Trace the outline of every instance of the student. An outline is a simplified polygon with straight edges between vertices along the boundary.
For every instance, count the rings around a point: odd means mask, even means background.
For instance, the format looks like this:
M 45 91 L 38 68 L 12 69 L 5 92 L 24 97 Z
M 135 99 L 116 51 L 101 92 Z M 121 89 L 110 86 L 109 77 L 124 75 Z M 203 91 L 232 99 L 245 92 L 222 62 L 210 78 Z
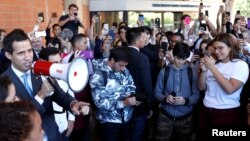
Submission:
M 137 103 L 134 94 L 135 90 L 135 86 L 131 75 L 126 67 L 129 59 L 125 49 L 123 48 L 116 48 L 111 50 L 109 58 L 107 62 L 103 64 L 101 68 L 96 70 L 90 79 L 90 83 L 92 94 L 93 100 L 97 108 L 96 117 L 100 124 L 101 141 L 127 141 L 129 133 L 129 123 L 132 117 L 133 106 Z
M 190 49 L 186 44 L 177 42 L 173 49 L 173 57 L 174 55 L 173 63 L 162 69 L 159 73 L 154 93 L 156 98 L 160 103 L 160 114 L 158 119 L 156 136 L 156 140 L 161 141 L 169 141 L 171 137 L 176 141 L 186 141 L 189 137 L 192 131 L 193 125 L 193 115 L 192 117 L 193 106 L 197 103 L 199 98 L 199 94 L 197 86 L 197 76 L 189 66 L 186 60 L 190 54 Z
M 205 96 L 203 100 L 203 105 L 200 112 L 198 134 L 198 141 L 206 141 L 211 134 L 204 131 L 211 131 L 211 128 L 222 128 L 225 130 L 235 129 L 235 127 L 239 127 L 241 124 L 240 104 L 240 97 L 243 86 L 247 80 L 249 73 L 249 69 L 247 64 L 243 61 L 238 58 L 238 54 L 239 48 L 233 45 L 232 37 L 231 39 L 229 34 L 220 34 L 214 39 L 213 46 L 219 62 L 216 63 L 216 60 L 212 57 L 205 55 L 201 60 L 201 67 L 202 71 L 199 77 L 199 90 L 205 90 Z

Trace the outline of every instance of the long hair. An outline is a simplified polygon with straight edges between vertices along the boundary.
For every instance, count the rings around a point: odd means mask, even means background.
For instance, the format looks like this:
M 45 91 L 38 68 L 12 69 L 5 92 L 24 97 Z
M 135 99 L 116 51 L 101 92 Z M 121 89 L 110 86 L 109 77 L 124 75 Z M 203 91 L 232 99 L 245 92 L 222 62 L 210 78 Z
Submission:
M 240 49 L 237 44 L 234 43 L 234 39 L 233 38 L 229 33 L 224 33 L 226 34 L 219 34 L 219 35 L 215 37 L 213 41 L 215 42 L 218 41 L 223 43 L 227 45 L 231 50 L 229 54 L 229 60 L 232 61 L 234 59 L 239 59 L 239 54 L 238 56 Z

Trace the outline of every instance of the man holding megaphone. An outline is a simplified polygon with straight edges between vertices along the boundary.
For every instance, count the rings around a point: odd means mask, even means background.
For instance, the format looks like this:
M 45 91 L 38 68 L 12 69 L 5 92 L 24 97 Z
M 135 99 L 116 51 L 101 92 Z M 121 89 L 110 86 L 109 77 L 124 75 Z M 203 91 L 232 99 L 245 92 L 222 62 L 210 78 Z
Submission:
M 90 103 L 80 102 L 76 101 L 73 97 L 65 94 L 65 93 L 59 86 L 56 82 L 53 83 L 55 87 L 53 89 L 48 81 L 42 81 L 41 77 L 35 74 L 31 71 L 33 58 L 33 53 L 31 43 L 27 35 L 23 30 L 19 29 L 15 29 L 8 34 L 4 39 L 3 44 L 5 51 L 5 56 L 11 61 L 12 65 L 1 75 L 5 75 L 9 76 L 16 88 L 16 95 L 22 100 L 27 100 L 33 102 L 36 106 L 37 110 L 42 118 L 42 127 L 45 131 L 45 135 L 44 139 L 46 139 L 49 141 L 63 141 L 62 137 L 58 130 L 58 128 L 55 122 L 52 104 L 52 101 L 54 101 L 61 106 L 65 108 L 73 113 L 78 115 L 82 113 L 82 109 L 87 110 Z M 54 92 L 51 96 L 50 94 L 53 90 Z

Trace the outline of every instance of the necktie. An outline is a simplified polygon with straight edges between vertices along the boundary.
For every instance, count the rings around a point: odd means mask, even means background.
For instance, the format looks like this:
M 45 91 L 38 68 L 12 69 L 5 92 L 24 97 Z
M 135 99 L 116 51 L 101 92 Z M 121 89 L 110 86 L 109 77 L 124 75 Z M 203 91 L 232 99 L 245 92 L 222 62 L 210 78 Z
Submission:
M 23 81 L 23 83 L 30 96 L 33 97 L 32 89 L 30 87 L 28 83 L 28 80 L 27 79 L 29 74 L 27 73 L 26 73 L 22 75 Z

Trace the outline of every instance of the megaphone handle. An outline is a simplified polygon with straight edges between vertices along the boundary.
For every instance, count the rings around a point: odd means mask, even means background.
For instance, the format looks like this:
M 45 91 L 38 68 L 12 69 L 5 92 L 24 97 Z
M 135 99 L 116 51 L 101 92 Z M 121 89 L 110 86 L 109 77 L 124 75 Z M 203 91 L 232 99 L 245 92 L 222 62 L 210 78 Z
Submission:
M 47 78 L 47 80 L 51 86 L 52 86 L 54 90 L 56 90 L 56 86 L 55 85 L 49 77 L 47 77 L 41 76 L 44 77 L 46 80 Z

